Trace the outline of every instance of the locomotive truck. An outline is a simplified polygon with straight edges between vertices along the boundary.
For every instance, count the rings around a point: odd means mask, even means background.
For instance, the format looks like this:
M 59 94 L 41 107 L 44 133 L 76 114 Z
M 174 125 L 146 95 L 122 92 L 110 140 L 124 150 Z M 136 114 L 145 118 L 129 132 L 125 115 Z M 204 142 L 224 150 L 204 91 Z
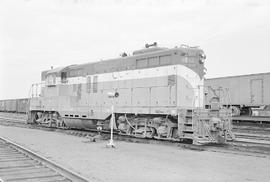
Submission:
M 180 47 L 170 48 L 164 48 L 154 45 L 146 45 L 144 49 L 136 50 L 129 56 L 125 53 L 117 58 L 83 64 L 71 65 L 43 71 L 41 74 L 41 83 L 32 85 L 32 92 L 30 100 L 29 123 L 49 126 L 50 127 L 62 127 L 82 129 L 94 129 L 98 128 L 104 130 L 110 130 L 111 106 L 114 106 L 115 121 L 112 126 L 115 132 L 119 132 L 119 134 L 137 137 L 154 138 L 162 140 L 185 141 L 189 141 L 196 144 L 211 143 L 220 143 L 234 138 L 231 129 L 231 113 L 228 109 L 218 107 L 216 100 L 212 99 L 213 106 L 209 109 L 204 109 L 204 79 L 205 71 L 204 62 L 206 57 L 204 53 L 200 48 L 181 45 Z M 108 96 L 108 93 L 117 93 L 113 99 Z

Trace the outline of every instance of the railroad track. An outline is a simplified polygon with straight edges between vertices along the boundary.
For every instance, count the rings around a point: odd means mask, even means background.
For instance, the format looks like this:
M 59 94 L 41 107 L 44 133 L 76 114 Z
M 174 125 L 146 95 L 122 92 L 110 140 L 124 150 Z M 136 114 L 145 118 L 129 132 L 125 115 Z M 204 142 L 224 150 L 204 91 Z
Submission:
M 268 116 L 260 117 L 262 116 L 234 116 L 233 118 L 232 116 L 232 121 L 236 123 L 243 122 L 248 122 L 260 124 L 270 124 L 270 117 Z
M 261 140 L 270 141 L 270 135 L 255 134 L 249 133 L 235 133 L 235 135 L 239 138 L 245 138 L 254 139 Z
M 44 182 L 55 182 L 59 181 L 64 182 L 72 181 L 81 182 L 85 182 L 89 181 L 89 180 L 51 161 L 27 149 L 4 138 L 0 137 L 0 181 L 6 182 L 10 181 L 17 182 L 31 182 L 29 181 L 37 182 L 35 181 Z
M 26 120 L 24 119 L 12 118 L 8 117 L 4 117 L 0 116 L 0 120 L 4 121 L 2 120 L 4 120 L 8 122 L 13 123 L 26 124 Z
M 147 139 L 143 138 L 136 138 L 131 136 L 119 135 L 115 132 L 114 139 L 121 141 L 124 141 L 138 143 L 157 144 L 161 144 L 178 146 L 189 149 L 199 150 L 220 151 L 224 151 L 228 152 L 233 151 L 241 151 L 245 152 L 258 153 L 270 155 L 270 136 L 263 138 L 258 135 L 254 135 L 247 133 L 236 132 L 236 140 L 232 142 L 228 142 L 227 144 L 215 146 L 215 145 L 196 146 L 191 144 L 185 144 L 174 141 L 160 140 L 148 138 Z M 79 137 L 83 137 L 88 138 L 90 142 L 94 142 L 98 140 L 108 140 L 110 136 L 109 132 L 102 132 L 101 136 L 97 137 L 97 131 L 93 130 L 85 130 L 69 129 L 65 129 L 51 128 L 37 125 L 30 125 L 26 124 L 26 120 L 9 118 L 5 117 L 3 119 L 0 115 L 0 124 L 10 126 L 14 126 L 35 129 L 39 129 L 48 131 L 52 131 L 61 132 L 69 135 L 73 135 Z
M 12 124 L 19 125 L 41 129 L 45 129 L 56 130 L 60 131 L 63 130 L 67 132 L 69 134 L 81 136 L 86 136 L 93 135 L 93 131 L 96 135 L 97 130 L 88 130 L 84 131 L 73 129 L 67 129 L 69 130 L 63 129 L 59 129 L 51 128 L 37 125 L 27 125 L 25 119 L 12 118 L 8 117 L 4 117 L 0 116 L 0 122 L 3 122 L 8 125 L 14 125 Z M 252 131 L 255 128 L 250 127 L 249 128 L 245 128 L 242 133 L 242 128 L 238 129 L 238 128 L 234 129 L 236 138 L 240 141 L 243 139 L 249 139 L 244 141 L 247 142 L 248 142 L 250 138 L 253 141 L 250 143 L 256 143 L 256 141 L 266 140 L 270 142 L 270 136 L 258 134 L 253 134 L 248 132 L 248 131 Z M 257 127 L 255 131 L 260 132 Z M 102 134 L 106 135 L 107 131 Z M 239 129 L 241 131 L 240 132 L 238 131 Z
M 270 132 L 270 128 L 261 128 L 249 126 L 241 126 L 241 128 L 238 128 L 238 126 L 234 126 L 237 127 L 233 129 L 235 134 L 237 138 L 244 138 L 258 140 L 269 140 L 270 142 L 270 135 L 264 135 L 265 131 L 266 133 Z M 0 122 L 3 121 L 8 124 L 8 123 L 13 124 L 17 124 L 26 125 L 26 120 L 24 119 L 12 118 L 8 117 L 4 117 L 0 116 Z M 96 130 L 92 130 L 92 132 L 96 132 Z M 73 131 L 77 132 L 79 131 L 75 130 Z M 37 125 L 39 126 L 37 127 L 43 127 L 41 126 Z M 71 131 L 73 130 L 71 129 L 70 129 Z M 46 126 L 45 128 L 47 128 Z M 88 131 L 89 133 L 89 130 Z

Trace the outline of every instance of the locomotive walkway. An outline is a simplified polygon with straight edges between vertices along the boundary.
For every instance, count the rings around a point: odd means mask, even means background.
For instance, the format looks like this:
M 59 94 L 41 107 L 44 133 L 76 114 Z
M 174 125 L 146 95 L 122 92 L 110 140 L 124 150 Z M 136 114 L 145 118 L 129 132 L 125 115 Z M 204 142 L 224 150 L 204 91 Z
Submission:
M 108 141 L 90 142 L 86 138 L 73 136 L 62 133 L 53 132 L 23 128 L 0 126 L 0 136 L 4 137 L 34 151 L 40 155 L 50 159 L 50 160 L 59 164 L 70 170 L 81 174 L 94 182 L 109 181 L 116 182 L 129 181 L 133 182 L 154 181 L 220 181 L 267 181 L 270 177 L 268 170 L 270 167 L 270 156 L 249 156 L 238 153 L 235 154 L 206 151 L 196 151 L 172 146 L 123 142 L 115 141 L 116 147 L 115 149 L 105 147 Z

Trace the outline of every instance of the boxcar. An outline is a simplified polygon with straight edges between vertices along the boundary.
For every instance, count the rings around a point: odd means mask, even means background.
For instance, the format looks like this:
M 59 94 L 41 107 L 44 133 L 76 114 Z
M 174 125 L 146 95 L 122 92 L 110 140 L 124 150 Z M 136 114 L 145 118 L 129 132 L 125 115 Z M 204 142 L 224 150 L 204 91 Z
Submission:
M 17 108 L 16 112 L 21 113 L 27 113 L 27 112 L 29 109 L 29 99 L 27 98 L 23 98 L 25 99 L 17 99 Z
M 29 109 L 29 99 L 27 98 L 24 98 L 20 99 L 12 99 L 4 100 L 0 100 L 0 111 L 3 112 L 12 112 L 23 113 L 27 113 Z
M 15 99 L 10 99 L 12 100 L 6 100 L 5 103 L 5 108 L 7 112 L 16 112 L 17 108 L 17 103 Z
M 223 106 L 233 105 L 236 110 L 235 114 L 237 115 L 241 113 L 244 114 L 248 114 L 248 115 L 252 113 L 252 108 L 256 108 L 265 106 L 270 104 L 270 71 L 269 73 L 251 74 L 247 75 L 233 76 L 216 78 L 206 79 L 205 82 L 205 86 L 207 95 L 205 98 L 206 107 L 209 106 L 209 99 L 215 94 L 221 98 L 220 101 Z M 215 89 L 215 93 L 211 91 Z
M 1 112 L 5 112 L 5 101 L 4 100 L 0 100 L 0 110 Z

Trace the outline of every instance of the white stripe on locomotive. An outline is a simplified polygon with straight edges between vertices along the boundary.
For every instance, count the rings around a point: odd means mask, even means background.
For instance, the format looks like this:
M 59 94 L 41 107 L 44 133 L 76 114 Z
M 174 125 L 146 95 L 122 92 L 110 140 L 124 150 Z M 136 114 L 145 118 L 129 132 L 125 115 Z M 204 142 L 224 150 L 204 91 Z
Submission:
M 183 65 L 171 65 L 169 66 L 165 66 L 135 70 L 131 70 L 115 72 L 98 74 L 84 76 L 74 77 L 67 78 L 67 83 L 61 83 L 61 79 L 60 77 L 56 77 L 56 84 L 72 85 L 75 84 L 86 84 L 87 82 L 87 77 L 91 77 L 91 83 L 93 83 L 93 77 L 96 76 L 98 77 L 97 81 L 98 83 L 103 82 L 108 82 L 128 80 L 143 79 L 147 78 L 162 77 L 170 75 L 176 75 L 181 77 L 185 79 L 192 87 L 193 88 L 188 88 L 194 91 L 194 100 L 192 101 L 194 106 L 197 107 L 202 107 L 203 105 L 203 86 L 204 80 L 200 78 L 198 74 L 189 68 Z

